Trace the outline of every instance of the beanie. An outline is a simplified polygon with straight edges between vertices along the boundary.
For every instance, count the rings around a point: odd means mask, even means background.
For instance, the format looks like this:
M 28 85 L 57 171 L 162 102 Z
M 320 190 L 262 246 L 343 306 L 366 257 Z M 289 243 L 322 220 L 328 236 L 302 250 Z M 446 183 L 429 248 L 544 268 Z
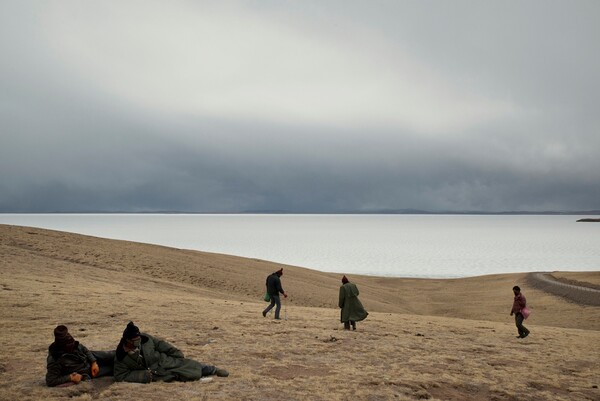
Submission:
M 342 278 L 342 280 L 341 280 L 343 284 L 347 283 L 349 282 L 348 278 L 344 275 Z
M 123 338 L 128 339 L 134 338 L 140 336 L 140 332 L 138 327 L 134 325 L 134 324 L 131 320 L 127 325 L 123 333 Z
M 72 342 L 73 340 L 72 336 L 69 334 L 68 329 L 67 327 L 63 325 L 58 325 L 54 330 L 55 342 L 59 344 L 66 344 Z

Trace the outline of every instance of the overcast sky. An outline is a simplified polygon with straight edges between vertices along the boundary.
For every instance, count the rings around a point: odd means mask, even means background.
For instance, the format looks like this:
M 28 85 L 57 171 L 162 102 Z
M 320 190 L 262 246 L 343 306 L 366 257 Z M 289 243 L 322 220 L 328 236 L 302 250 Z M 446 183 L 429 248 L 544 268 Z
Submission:
M 275 210 L 303 212 L 369 211 L 382 209 L 567 211 L 600 209 L 600 1 L 280 1 L 48 1 L 0 0 L 0 212 L 157 211 L 229 212 Z

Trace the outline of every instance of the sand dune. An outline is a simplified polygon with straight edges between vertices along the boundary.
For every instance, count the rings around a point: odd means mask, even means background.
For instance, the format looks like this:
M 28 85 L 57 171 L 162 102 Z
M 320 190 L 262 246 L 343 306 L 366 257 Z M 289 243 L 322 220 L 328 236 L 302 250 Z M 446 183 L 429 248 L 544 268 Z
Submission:
M 336 303 L 341 275 L 284 265 L 283 286 L 291 294 L 285 306 L 289 320 L 279 322 L 260 316 L 265 275 L 283 266 L 265 261 L 90 237 L 47 230 L 0 225 L 0 304 L 2 328 L 0 362 L 0 400 L 72 399 L 77 400 L 107 399 L 254 400 L 282 398 L 288 400 L 383 400 L 395 399 L 486 400 L 600 400 L 600 307 L 581 305 L 527 286 L 525 274 L 499 275 L 451 280 L 429 280 L 350 276 L 361 290 L 361 300 L 370 313 L 368 320 L 359 323 L 357 332 L 343 332 Z M 179 347 L 187 356 L 229 369 L 232 376 L 205 382 L 135 385 L 102 379 L 69 388 L 51 389 L 44 386 L 46 352 L 55 324 L 66 324 L 77 339 L 92 349 L 114 349 L 128 320 L 134 320 L 142 330 L 164 338 Z M 522 287 L 534 312 L 526 324 L 533 334 L 525 340 L 517 340 L 513 318 L 508 315 L 512 300 L 511 287 L 516 284 Z M 599 283 L 600 272 L 554 274 L 578 282 Z

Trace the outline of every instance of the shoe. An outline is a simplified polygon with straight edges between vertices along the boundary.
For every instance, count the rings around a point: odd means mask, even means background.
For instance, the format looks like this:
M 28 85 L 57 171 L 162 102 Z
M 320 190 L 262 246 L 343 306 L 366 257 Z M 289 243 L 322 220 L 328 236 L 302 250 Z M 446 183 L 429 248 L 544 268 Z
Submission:
M 263 317 L 266 317 L 266 312 L 263 311 L 262 313 Z
M 523 334 L 521 338 L 524 338 L 528 336 L 529 334 L 529 332 L 528 332 L 524 334 Z
M 227 377 L 229 376 L 229 372 L 227 370 L 220 368 L 216 368 L 215 375 L 219 377 Z
M 277 317 L 273 318 L 276 320 L 281 320 L 281 318 Z

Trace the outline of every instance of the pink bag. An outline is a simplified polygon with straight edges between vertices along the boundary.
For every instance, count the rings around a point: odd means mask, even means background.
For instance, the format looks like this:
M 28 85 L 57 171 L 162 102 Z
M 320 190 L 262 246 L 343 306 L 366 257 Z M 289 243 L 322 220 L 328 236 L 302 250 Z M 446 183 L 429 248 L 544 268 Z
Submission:
M 527 307 L 525 307 L 521 310 L 520 314 L 521 313 L 526 320 L 529 316 L 531 312 L 530 311 Z

